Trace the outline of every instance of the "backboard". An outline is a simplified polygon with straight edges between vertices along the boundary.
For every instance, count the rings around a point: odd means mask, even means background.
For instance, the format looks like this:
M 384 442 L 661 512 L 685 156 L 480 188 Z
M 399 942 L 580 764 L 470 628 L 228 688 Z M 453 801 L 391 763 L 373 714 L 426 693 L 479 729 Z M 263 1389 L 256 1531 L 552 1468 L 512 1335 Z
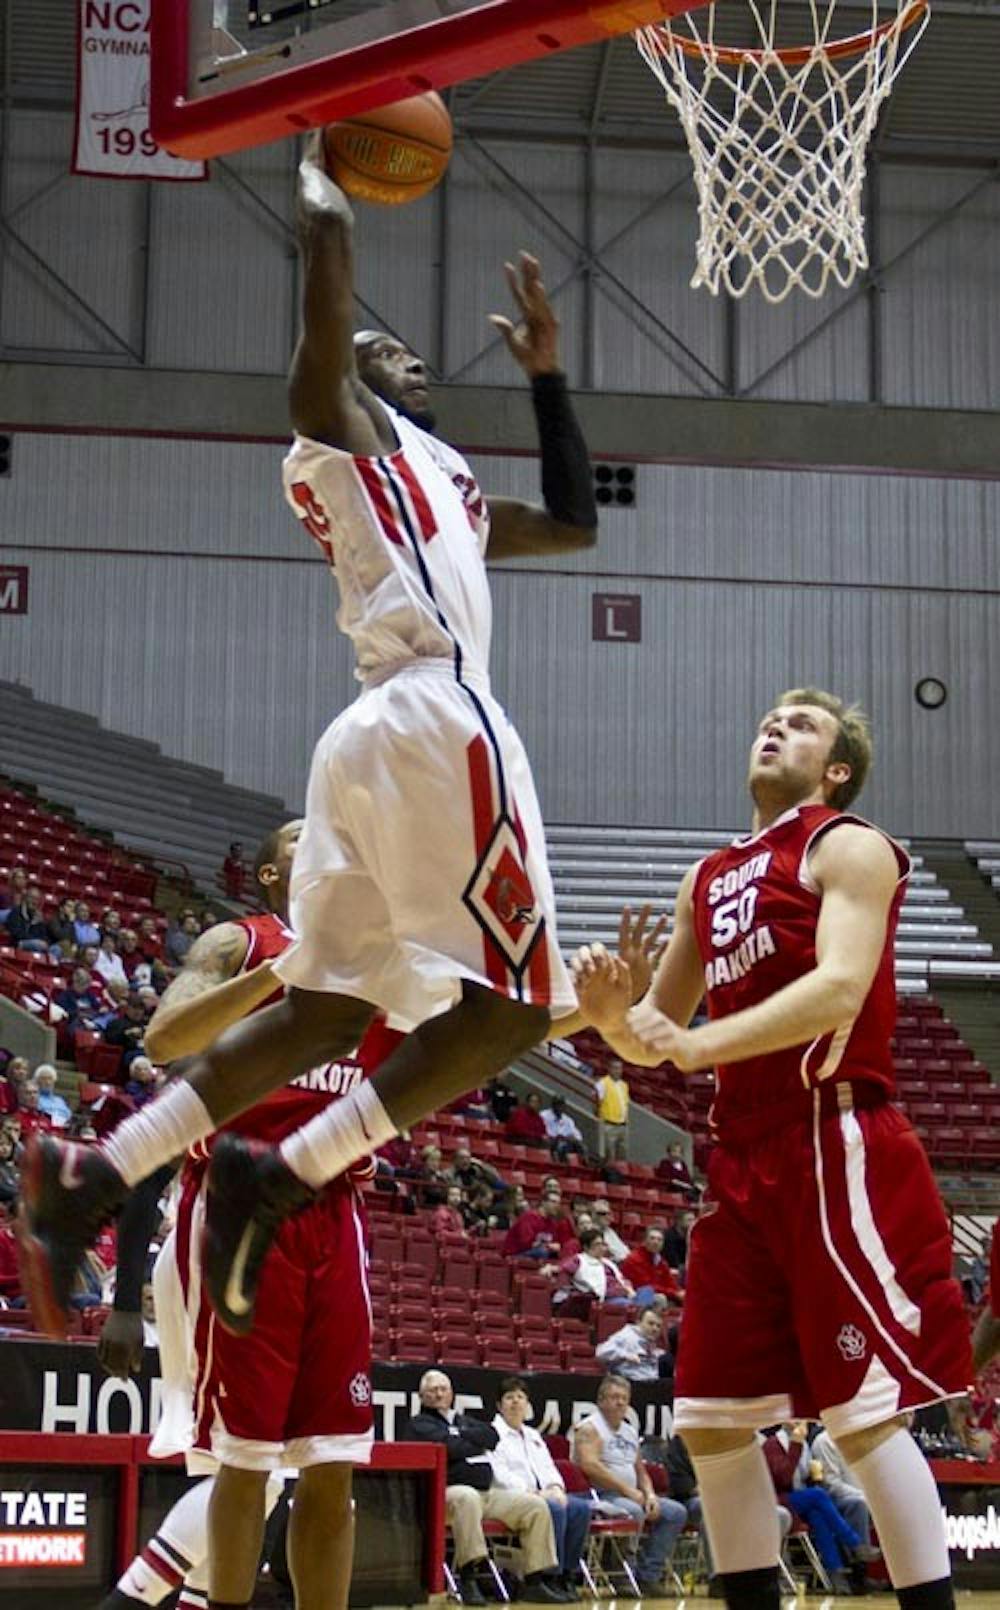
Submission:
M 151 133 L 158 142 L 178 155 L 205 158 L 270 141 L 429 89 L 438 89 L 561 50 L 609 38 L 685 10 L 699 0 L 151 0 Z

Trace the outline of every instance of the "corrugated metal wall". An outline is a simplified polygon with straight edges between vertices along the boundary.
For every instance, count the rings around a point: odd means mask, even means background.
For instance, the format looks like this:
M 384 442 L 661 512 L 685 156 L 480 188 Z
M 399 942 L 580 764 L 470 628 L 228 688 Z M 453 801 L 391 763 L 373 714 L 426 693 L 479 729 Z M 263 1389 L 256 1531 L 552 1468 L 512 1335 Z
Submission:
M 883 267 L 878 293 L 833 288 L 819 303 L 795 295 L 777 309 L 747 297 L 729 320 L 725 303 L 689 289 L 696 219 L 688 160 L 672 152 L 597 150 L 588 198 L 588 159 L 584 148 L 465 140 L 458 145 L 446 187 L 412 208 L 359 211 L 358 286 L 363 316 L 404 332 L 442 373 L 483 384 L 510 380 L 510 359 L 492 336 L 485 315 L 506 300 L 501 263 L 523 246 L 540 253 L 562 322 L 568 369 L 575 383 L 616 390 L 834 401 L 869 400 L 874 376 L 886 403 L 990 409 L 1000 405 L 1000 322 L 996 317 L 995 264 L 1000 243 L 1000 187 L 993 172 L 885 166 L 880 172 L 878 226 Z M 285 369 L 296 326 L 296 267 L 290 234 L 294 149 L 289 141 L 215 163 L 208 184 L 153 186 L 148 209 L 144 186 L 66 176 L 73 131 L 68 115 L 13 112 L 5 197 L 10 223 L 24 242 L 0 241 L 0 341 L 12 352 L 114 353 L 121 350 L 80 304 L 87 303 L 145 362 L 162 367 L 277 373 Z M 593 247 L 591 327 L 580 270 Z M 61 288 L 38 262 L 48 263 L 70 288 Z
M 731 826 L 743 818 L 742 772 L 748 735 L 759 710 L 790 682 L 819 681 L 867 703 L 877 720 L 880 761 L 865 806 L 900 833 L 1000 835 L 995 713 L 1000 676 L 1000 485 L 962 482 L 641 467 L 638 510 L 608 513 L 598 549 L 563 561 L 495 569 L 495 680 L 529 747 L 548 819 Z M 173 754 L 222 768 L 231 780 L 301 801 L 310 746 L 325 724 L 353 695 L 348 649 L 334 627 L 332 585 L 282 506 L 277 448 L 229 444 L 21 436 L 16 476 L 0 483 L 0 517 L 6 560 L 31 566 L 31 612 L 27 618 L 0 617 L 0 677 L 25 680 L 44 699 L 93 712 L 110 726 L 152 738 Z M 636 592 L 643 598 L 641 645 L 591 643 L 593 591 Z M 537 494 L 536 465 L 505 457 L 476 464 L 486 488 L 498 494 Z M 944 677 L 952 693 L 942 712 L 924 713 L 913 700 L 913 684 L 927 673 Z

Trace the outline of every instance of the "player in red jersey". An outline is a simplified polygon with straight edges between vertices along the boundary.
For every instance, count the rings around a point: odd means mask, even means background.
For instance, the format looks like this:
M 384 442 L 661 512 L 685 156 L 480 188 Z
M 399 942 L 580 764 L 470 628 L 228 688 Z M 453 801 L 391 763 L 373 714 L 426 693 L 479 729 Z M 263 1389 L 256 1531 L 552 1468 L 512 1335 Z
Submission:
M 714 1065 L 717 1081 L 709 1189 L 691 1238 L 685 1308 L 676 1378 L 675 1423 L 692 1453 L 716 1562 L 732 1610 L 771 1610 L 778 1605 L 778 1540 L 771 1483 L 756 1432 L 767 1424 L 820 1414 L 864 1489 L 895 1589 L 904 1610 L 942 1610 L 953 1603 L 948 1556 L 934 1478 L 899 1416 L 916 1406 L 961 1395 L 972 1375 L 960 1287 L 951 1277 L 950 1231 L 926 1157 L 909 1122 L 893 1103 L 894 931 L 909 869 L 907 853 L 882 832 L 847 812 L 867 773 L 872 748 L 866 721 L 830 694 L 801 688 L 785 693 L 761 723 L 749 757 L 754 831 L 692 867 L 679 889 L 675 927 L 647 998 L 631 1011 L 628 972 L 598 947 L 580 952 L 575 968 L 581 1007 L 621 1057 L 653 1067 L 669 1059 L 685 1072 Z M 709 1023 L 688 1027 L 702 996 L 707 996 Z
M 263 1264 L 255 1330 L 249 1337 L 232 1337 L 219 1326 L 203 1297 L 200 1276 L 201 1231 L 205 1208 L 205 1178 L 214 1137 L 193 1147 L 184 1165 L 176 1228 L 159 1257 L 154 1277 L 163 1379 L 162 1417 L 152 1450 L 165 1456 L 184 1450 L 191 1474 L 218 1471 L 208 1506 L 207 1538 L 198 1534 L 206 1499 L 185 1495 L 177 1523 L 162 1530 L 122 1579 L 109 1605 L 158 1601 L 207 1550 L 210 1605 L 249 1605 L 256 1579 L 269 1475 L 286 1465 L 301 1470 L 288 1540 L 298 1610 L 326 1610 L 346 1603 L 352 1560 L 351 1467 L 368 1461 L 371 1446 L 370 1325 L 364 1234 L 355 1183 L 345 1174 L 279 1231 Z M 232 1021 L 232 980 L 246 980 L 266 1002 L 276 990 L 269 964 L 284 953 L 294 938 L 287 926 L 288 878 L 301 823 L 291 822 L 269 836 L 258 852 L 254 870 L 270 910 L 264 915 L 215 925 L 197 941 L 154 1016 L 148 1036 L 153 1055 L 164 1062 L 192 1052 Z M 252 1143 L 275 1144 L 356 1086 L 401 1039 L 378 1019 L 355 1057 L 317 1068 L 277 1090 L 225 1127 Z M 102 1354 L 113 1368 L 125 1364 L 137 1338 L 128 1316 L 119 1316 L 102 1339 Z M 142 1220 L 141 1196 L 134 1193 L 125 1216 Z M 148 1233 L 124 1240 L 148 1243 Z

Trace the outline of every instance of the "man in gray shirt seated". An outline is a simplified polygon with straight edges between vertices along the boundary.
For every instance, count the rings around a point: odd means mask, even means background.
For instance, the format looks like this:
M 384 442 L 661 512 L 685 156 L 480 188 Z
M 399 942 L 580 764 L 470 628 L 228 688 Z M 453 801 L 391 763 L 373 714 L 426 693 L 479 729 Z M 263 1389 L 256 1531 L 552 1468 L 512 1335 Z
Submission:
M 665 1351 L 662 1339 L 662 1319 L 657 1309 L 651 1306 L 641 1308 L 635 1321 L 627 1323 L 608 1337 L 595 1348 L 596 1356 L 606 1370 L 619 1374 L 630 1381 L 651 1381 L 659 1379 L 659 1362 Z
M 687 1522 L 686 1505 L 656 1494 L 640 1454 L 639 1434 L 628 1418 L 631 1397 L 629 1381 L 619 1374 L 606 1375 L 598 1386 L 596 1411 L 578 1423 L 573 1432 L 572 1457 L 608 1508 L 646 1524 L 636 1559 L 638 1584 L 644 1593 L 658 1593 L 678 1536 Z

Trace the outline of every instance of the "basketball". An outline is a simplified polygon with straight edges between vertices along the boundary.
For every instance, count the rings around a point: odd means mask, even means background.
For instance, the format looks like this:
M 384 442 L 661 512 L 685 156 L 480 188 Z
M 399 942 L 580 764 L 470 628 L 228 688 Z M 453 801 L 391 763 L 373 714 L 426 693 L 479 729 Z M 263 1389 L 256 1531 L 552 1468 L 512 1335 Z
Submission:
M 449 163 L 453 141 L 452 118 L 438 93 L 430 91 L 329 125 L 324 130 L 324 150 L 328 171 L 345 192 L 353 197 L 384 205 L 401 205 L 427 194 L 440 181 Z

